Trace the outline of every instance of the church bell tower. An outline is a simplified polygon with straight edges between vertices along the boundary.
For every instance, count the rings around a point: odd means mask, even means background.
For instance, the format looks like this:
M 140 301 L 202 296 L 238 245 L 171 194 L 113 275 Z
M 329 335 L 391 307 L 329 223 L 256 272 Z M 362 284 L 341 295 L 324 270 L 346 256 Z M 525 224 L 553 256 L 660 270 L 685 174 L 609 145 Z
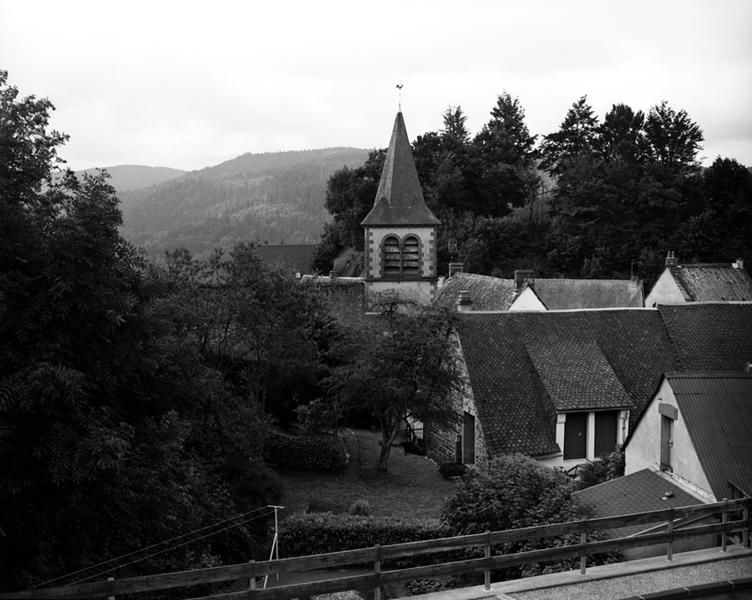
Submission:
M 367 302 L 370 307 L 386 302 L 396 302 L 407 305 L 426 305 L 431 303 L 435 297 L 437 274 L 437 232 L 440 222 L 425 203 L 402 113 L 398 112 L 395 119 L 391 138 L 373 207 L 361 223 L 365 231 L 365 275 Z

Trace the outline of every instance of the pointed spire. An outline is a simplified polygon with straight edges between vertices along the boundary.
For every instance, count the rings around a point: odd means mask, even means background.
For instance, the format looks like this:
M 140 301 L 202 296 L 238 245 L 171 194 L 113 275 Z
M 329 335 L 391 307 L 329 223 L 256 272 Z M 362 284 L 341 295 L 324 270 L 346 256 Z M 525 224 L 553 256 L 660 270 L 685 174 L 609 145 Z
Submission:
M 425 203 L 402 114 L 397 112 L 391 138 L 373 207 L 361 223 L 365 226 L 376 225 L 438 225 L 440 222 Z

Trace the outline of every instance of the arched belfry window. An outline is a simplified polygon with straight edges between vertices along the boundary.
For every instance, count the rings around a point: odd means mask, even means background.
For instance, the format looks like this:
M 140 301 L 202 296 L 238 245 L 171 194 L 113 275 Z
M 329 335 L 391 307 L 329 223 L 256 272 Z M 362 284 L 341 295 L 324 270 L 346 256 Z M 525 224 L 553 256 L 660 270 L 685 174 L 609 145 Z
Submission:
M 383 244 L 383 255 L 384 275 L 398 275 L 401 271 L 401 252 L 400 243 L 397 237 L 393 236 L 385 237 Z
M 409 235 L 401 242 L 398 237 L 392 235 L 385 238 L 382 245 L 383 265 L 383 274 L 386 276 L 417 275 L 419 273 L 420 259 L 420 240 L 415 236 Z
M 414 236 L 407 236 L 403 242 L 402 257 L 402 269 L 404 274 L 417 274 L 419 269 L 419 257 L 420 251 L 419 240 Z

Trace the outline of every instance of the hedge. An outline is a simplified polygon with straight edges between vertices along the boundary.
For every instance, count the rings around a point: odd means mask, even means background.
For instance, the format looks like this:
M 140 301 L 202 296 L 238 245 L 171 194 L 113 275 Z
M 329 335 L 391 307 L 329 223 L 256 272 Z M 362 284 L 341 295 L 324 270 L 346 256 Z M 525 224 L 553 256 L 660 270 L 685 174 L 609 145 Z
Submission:
M 293 514 L 284 520 L 280 526 L 279 539 L 280 549 L 284 556 L 297 556 L 342 551 L 378 545 L 385 545 L 444 537 L 447 535 L 436 520 L 424 519 L 411 519 L 392 517 L 372 517 L 327 513 Z
M 321 436 L 295 436 L 277 432 L 270 432 L 264 446 L 264 460 L 274 467 L 286 469 L 313 470 L 333 472 L 340 472 L 344 470 L 347 464 L 347 455 L 342 438 L 338 435 L 335 439 L 331 435 Z

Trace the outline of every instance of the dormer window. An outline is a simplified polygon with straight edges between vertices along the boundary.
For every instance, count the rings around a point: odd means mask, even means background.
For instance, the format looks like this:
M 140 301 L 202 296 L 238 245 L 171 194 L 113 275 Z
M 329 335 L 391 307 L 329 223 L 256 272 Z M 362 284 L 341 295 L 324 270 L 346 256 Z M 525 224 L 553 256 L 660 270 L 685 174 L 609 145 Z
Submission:
M 413 276 L 418 275 L 420 268 L 420 241 L 415 235 L 407 235 L 401 242 L 397 236 L 391 235 L 384 238 L 382 246 L 383 270 L 383 275 L 396 277 L 403 276 Z

